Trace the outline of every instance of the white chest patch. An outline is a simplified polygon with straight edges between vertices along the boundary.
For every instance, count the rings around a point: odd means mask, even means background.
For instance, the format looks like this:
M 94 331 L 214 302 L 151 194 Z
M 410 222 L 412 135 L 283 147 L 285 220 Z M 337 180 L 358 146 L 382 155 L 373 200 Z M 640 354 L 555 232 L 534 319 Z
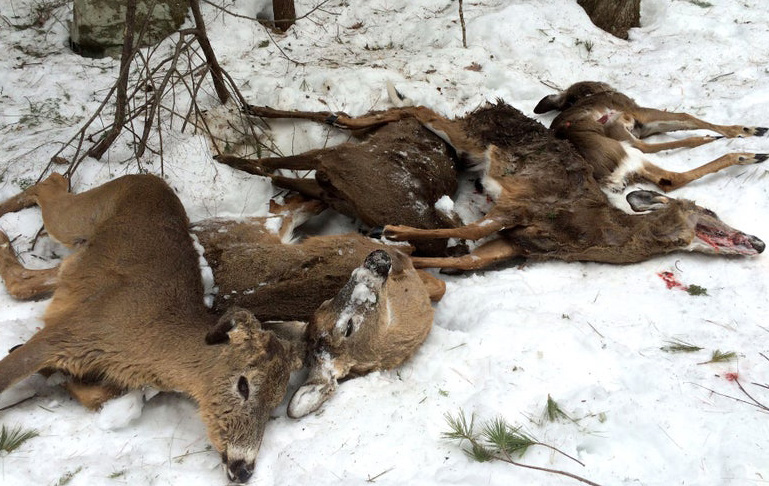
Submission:
M 627 183 L 627 179 L 632 175 L 641 171 L 644 164 L 644 156 L 642 152 L 634 148 L 628 142 L 621 142 L 626 154 L 617 167 L 606 180 L 603 186 L 610 191 L 619 192 L 623 190 Z

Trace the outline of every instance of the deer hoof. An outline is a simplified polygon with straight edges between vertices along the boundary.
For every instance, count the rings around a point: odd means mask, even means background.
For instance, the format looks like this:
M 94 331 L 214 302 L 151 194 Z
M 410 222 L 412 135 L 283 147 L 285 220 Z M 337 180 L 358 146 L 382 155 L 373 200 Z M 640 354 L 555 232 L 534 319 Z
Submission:
M 769 154 L 765 153 L 761 153 L 759 154 L 755 154 L 754 159 L 755 157 L 755 163 L 760 163 L 768 159 L 769 158 Z
M 384 231 L 384 227 L 383 226 L 379 226 L 371 229 L 366 233 L 367 236 L 371 238 L 377 239 L 381 239 L 383 235 Z
M 755 127 L 754 130 L 754 136 L 762 136 L 766 135 L 769 130 L 769 127 Z

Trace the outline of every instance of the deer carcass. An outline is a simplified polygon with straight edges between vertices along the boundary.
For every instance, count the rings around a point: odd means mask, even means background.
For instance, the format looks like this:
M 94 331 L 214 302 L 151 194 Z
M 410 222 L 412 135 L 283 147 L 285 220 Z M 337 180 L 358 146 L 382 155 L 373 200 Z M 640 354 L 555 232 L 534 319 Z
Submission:
M 442 238 L 462 238 L 474 240 L 495 236 L 468 255 L 442 258 L 416 257 L 411 259 L 416 268 L 433 267 L 468 269 L 483 268 L 495 262 L 521 256 L 537 259 L 555 259 L 627 263 L 641 261 L 654 255 L 679 250 L 685 250 L 724 255 L 753 255 L 763 252 L 765 245 L 761 240 L 729 227 L 712 212 L 689 201 L 672 199 L 648 191 L 634 192 L 627 198 L 636 211 L 649 211 L 631 216 L 613 206 L 592 175 L 592 168 L 569 142 L 557 139 L 550 130 L 500 101 L 479 109 L 460 119 L 450 120 L 425 107 L 405 107 L 392 109 L 376 118 L 363 120 L 370 123 L 394 122 L 406 118 L 414 118 L 445 140 L 471 165 L 482 172 L 482 183 L 494 206 L 478 221 L 457 228 L 425 229 L 396 225 L 385 226 L 384 234 L 392 239 L 413 241 Z
M 734 165 L 748 165 L 765 161 L 769 154 L 753 153 L 730 153 L 695 169 L 679 173 L 666 170 L 645 159 L 642 154 L 683 147 L 695 147 L 723 137 L 744 137 L 765 135 L 768 128 L 737 125 L 717 125 L 699 119 L 689 114 L 664 111 L 640 106 L 632 99 L 602 82 L 578 82 L 562 92 L 544 97 L 534 109 L 534 113 L 544 113 L 553 110 L 561 110 L 550 126 L 558 136 L 570 140 L 593 168 L 593 175 L 601 184 L 617 190 L 636 180 L 647 180 L 665 191 L 670 191 L 709 174 Z M 703 136 L 686 138 L 669 142 L 647 143 L 640 139 L 664 132 L 694 129 L 710 130 L 719 133 L 721 137 Z
M 337 211 L 358 218 L 368 227 L 380 227 L 386 224 L 403 224 L 423 228 L 436 228 L 457 226 L 456 220 L 436 208 L 436 202 L 444 196 L 452 197 L 457 188 L 456 171 L 453 158 L 444 142 L 432 136 L 415 120 L 406 120 L 397 124 L 367 125 L 361 142 L 348 142 L 329 148 L 313 150 L 299 155 L 252 160 L 220 155 L 217 160 L 242 170 L 271 178 L 274 184 L 326 202 Z M 249 106 L 249 114 L 265 118 L 300 118 L 329 123 L 346 128 L 355 129 L 354 118 L 341 114 L 274 110 L 269 108 Z M 445 247 L 443 241 L 417 243 L 416 251 L 426 254 L 441 254 Z M 279 169 L 302 170 L 315 170 L 314 178 L 294 178 L 272 173 Z M 376 117 L 375 113 L 366 116 Z
M 426 272 L 415 270 L 407 256 L 399 249 L 356 234 L 310 237 L 294 244 L 283 243 L 301 219 L 301 210 L 295 207 L 291 213 L 271 218 L 248 218 L 242 221 L 212 219 L 196 223 L 192 229 L 202 245 L 218 286 L 216 305 L 237 305 L 248 309 L 262 319 L 309 319 L 309 326 L 297 334 L 307 344 L 310 373 L 306 383 L 296 392 L 289 405 L 289 416 L 299 417 L 316 410 L 336 388 L 338 380 L 398 366 L 413 354 L 426 337 L 432 325 L 433 313 L 430 300 L 438 300 L 445 290 L 445 284 Z M 271 231 L 275 218 L 284 218 L 279 231 Z
M 40 370 L 61 371 L 74 378 L 70 391 L 92 407 L 122 390 L 151 386 L 161 390 L 183 391 L 197 401 L 211 441 L 222 456 L 230 480 L 243 482 L 251 476 L 269 415 L 285 396 L 290 373 L 302 364 L 303 350 L 265 330 L 249 311 L 232 308 L 219 319 L 203 305 L 203 289 L 196 251 L 188 231 L 187 215 L 175 194 L 160 178 L 148 175 L 125 176 L 78 195 L 67 193 L 67 180 L 57 173 L 4 204 L 3 211 L 39 203 L 47 233 L 75 251 L 61 263 L 56 275 L 52 270 L 20 270 L 6 235 L 2 235 L 0 271 L 10 289 L 24 288 L 25 276 L 34 288 L 21 293 L 28 296 L 36 291 L 53 291 L 53 297 L 44 314 L 45 327 L 0 361 L 0 392 L 25 377 Z M 101 395 L 90 393 L 94 388 L 107 391 Z

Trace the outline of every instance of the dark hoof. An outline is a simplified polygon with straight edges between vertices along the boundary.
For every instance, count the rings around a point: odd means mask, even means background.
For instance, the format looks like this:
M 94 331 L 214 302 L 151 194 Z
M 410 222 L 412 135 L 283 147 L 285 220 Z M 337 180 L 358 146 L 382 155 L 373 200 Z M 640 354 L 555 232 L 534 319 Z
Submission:
M 754 136 L 762 136 L 766 135 L 769 130 L 769 127 L 755 127 Z
M 769 158 L 769 154 L 763 153 L 759 154 L 755 154 L 754 158 L 756 159 L 756 163 L 760 163 L 768 159 Z
M 384 231 L 384 227 L 382 226 L 378 226 L 380 227 L 371 228 L 366 234 L 368 237 L 376 239 L 381 239 L 383 235 Z
M 758 253 L 762 253 L 765 249 L 765 243 L 760 239 L 754 236 L 749 236 L 750 243 L 753 247 Z

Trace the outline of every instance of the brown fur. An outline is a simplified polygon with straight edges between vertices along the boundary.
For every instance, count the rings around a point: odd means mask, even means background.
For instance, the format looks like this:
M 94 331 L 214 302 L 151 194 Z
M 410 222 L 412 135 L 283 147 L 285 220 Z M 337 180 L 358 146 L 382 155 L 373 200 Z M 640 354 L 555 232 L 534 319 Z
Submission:
M 298 191 L 307 196 L 322 199 L 338 212 L 358 218 L 369 227 L 380 227 L 386 224 L 403 224 L 423 228 L 437 228 L 455 226 L 456 222 L 435 209 L 435 202 L 445 195 L 453 196 L 457 186 L 455 167 L 446 144 L 432 136 L 416 120 L 405 120 L 401 123 L 373 127 L 373 131 L 367 132 L 362 142 L 350 142 L 289 157 L 252 160 L 229 157 L 218 157 L 219 161 L 249 172 L 270 177 L 277 186 Z M 309 112 L 279 112 L 265 108 L 250 107 L 253 115 L 318 119 L 322 114 Z M 316 170 L 315 179 L 295 179 L 273 174 L 275 169 Z M 416 251 L 428 254 L 440 254 L 445 247 L 444 242 L 420 242 Z M 341 115 L 342 120 L 350 119 Z
M 40 205 L 48 234 L 75 250 L 60 266 L 52 300 L 44 314 L 45 327 L 0 362 L 0 392 L 27 375 L 43 369 L 61 371 L 77 380 L 70 388 L 91 407 L 115 393 L 90 393 L 88 384 L 97 383 L 105 390 L 117 391 L 152 386 L 159 389 L 185 392 L 198 402 L 210 439 L 226 461 L 229 479 L 243 481 L 250 476 L 269 414 L 283 399 L 291 369 L 301 365 L 301 356 L 289 344 L 260 329 L 260 323 L 247 311 L 224 315 L 229 330 L 221 344 L 205 345 L 205 337 L 218 319 L 203 306 L 203 293 L 197 255 L 188 232 L 188 222 L 184 209 L 172 190 L 158 177 L 146 175 L 125 176 L 81 194 L 68 194 L 66 179 L 56 173 L 43 182 L 25 191 L 30 200 Z M 6 282 L 14 279 L 1 264 L 0 269 Z
M 466 238 L 476 240 L 499 233 L 503 240 L 493 240 L 480 246 L 471 255 L 449 258 L 416 257 L 412 259 L 416 267 L 434 267 L 476 269 L 517 256 L 624 263 L 642 260 L 653 255 L 681 249 L 727 253 L 737 246 L 735 253 L 754 254 L 763 250 L 763 243 L 757 238 L 742 234 L 724 224 L 711 212 L 686 201 L 655 198 L 657 211 L 630 216 L 612 206 L 593 177 L 592 169 L 568 142 L 556 139 L 550 131 L 506 104 L 501 102 L 480 109 L 460 119 L 449 120 L 424 107 L 397 108 L 380 117 L 389 121 L 413 117 L 447 141 L 472 164 L 484 167 L 484 184 L 494 199 L 494 205 L 482 220 L 458 228 L 422 229 L 404 226 L 385 226 L 385 235 L 393 239 L 414 241 L 439 238 Z M 733 238 L 717 249 L 701 244 L 690 247 L 707 226 Z M 369 119 L 370 123 L 378 123 L 380 119 Z
M 721 137 L 701 136 L 660 143 L 646 143 L 642 139 L 651 135 L 672 131 L 696 129 L 711 130 L 725 137 L 741 137 L 766 134 L 767 128 L 736 125 L 716 125 L 696 118 L 688 114 L 663 111 L 639 106 L 635 101 L 604 83 L 594 82 L 579 82 L 560 93 L 544 97 L 535 108 L 534 113 L 543 113 L 553 110 L 563 110 L 552 122 L 551 127 L 558 136 L 570 140 L 593 168 L 593 175 L 599 183 L 606 184 L 611 174 L 628 160 L 627 147 L 632 147 L 646 153 L 685 147 L 694 147 L 711 142 Z M 636 179 L 649 181 L 666 191 L 675 189 L 692 181 L 730 166 L 758 163 L 766 160 L 768 154 L 742 153 L 731 153 L 690 171 L 677 173 L 665 170 L 645 159 L 641 170 L 627 175 L 626 180 L 611 183 L 631 182 Z
M 245 221 L 207 220 L 196 224 L 193 229 L 205 249 L 205 255 L 212 269 L 219 289 L 217 305 L 236 305 L 244 307 L 263 319 L 310 319 L 310 324 L 299 336 L 308 345 L 310 372 L 307 382 L 296 392 L 306 405 L 297 405 L 299 398 L 293 399 L 288 413 L 295 418 L 319 408 L 335 389 L 338 380 L 351 376 L 360 376 L 371 371 L 394 368 L 413 355 L 430 330 L 433 316 L 430 300 L 439 300 L 445 290 L 445 284 L 428 273 L 414 270 L 409 259 L 396 247 L 388 246 L 356 234 L 311 237 L 294 244 L 282 244 L 278 235 L 265 230 L 265 218 L 251 218 Z M 353 290 L 362 282 L 360 274 L 373 254 L 384 251 L 389 255 L 388 273 L 382 284 L 371 287 L 374 303 L 356 301 Z M 338 324 L 344 313 L 355 321 L 355 331 L 348 334 L 347 323 Z

